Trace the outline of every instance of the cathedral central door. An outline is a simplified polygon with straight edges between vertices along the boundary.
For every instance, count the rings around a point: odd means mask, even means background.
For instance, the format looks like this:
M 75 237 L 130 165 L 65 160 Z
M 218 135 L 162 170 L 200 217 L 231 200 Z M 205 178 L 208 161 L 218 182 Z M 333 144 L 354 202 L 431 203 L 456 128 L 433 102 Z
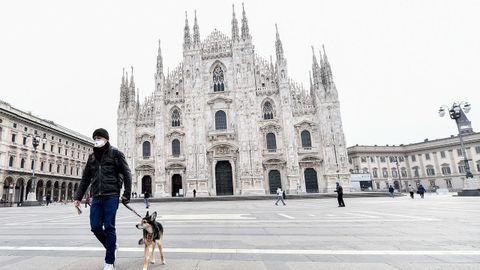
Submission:
M 218 161 L 215 168 L 216 190 L 216 194 L 219 195 L 233 195 L 233 189 L 232 168 L 229 161 Z
M 180 195 L 179 192 L 181 188 L 182 190 L 182 179 L 181 175 L 177 174 L 176 174 L 172 176 L 172 197 L 174 197 L 178 195 L 176 194 Z
M 151 195 L 152 195 L 152 180 L 150 176 L 144 176 L 141 181 L 142 181 L 142 187 L 141 191 L 143 195 L 144 194 L 147 192 Z
M 282 188 L 281 181 L 281 176 L 279 171 L 277 170 L 271 170 L 269 173 L 269 186 L 270 194 L 276 194 L 276 191 L 278 187 Z
M 316 171 L 312 168 L 307 168 L 304 173 L 306 190 L 307 193 L 317 193 L 319 192 L 318 187 L 317 175 Z

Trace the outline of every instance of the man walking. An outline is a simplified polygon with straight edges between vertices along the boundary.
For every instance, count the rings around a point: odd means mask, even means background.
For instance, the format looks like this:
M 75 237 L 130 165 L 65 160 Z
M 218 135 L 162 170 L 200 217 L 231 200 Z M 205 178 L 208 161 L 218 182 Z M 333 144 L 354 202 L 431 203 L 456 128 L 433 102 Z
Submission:
M 409 191 L 411 199 L 414 199 L 414 194 L 415 190 L 412 185 L 409 185 Z
M 144 194 L 144 202 L 147 209 L 149 208 L 150 204 L 149 202 L 150 194 L 147 190 Z
M 46 205 L 47 207 L 50 203 L 51 201 L 51 196 L 52 195 L 48 194 L 46 196 Z
M 277 196 L 277 202 L 276 200 L 275 205 L 279 206 L 278 205 L 278 202 L 281 201 L 285 207 L 285 205 L 286 205 L 283 198 L 283 192 L 281 188 L 282 187 L 278 187 L 276 192 Z
M 389 188 L 389 192 L 391 197 L 394 198 L 394 189 L 392 185 L 390 185 Z
M 345 204 L 343 200 L 343 188 L 338 181 L 337 183 L 336 181 L 336 188 L 335 192 L 337 192 L 337 199 L 339 206 L 337 207 L 345 207 Z
M 116 248 L 117 250 L 115 224 L 116 214 L 119 204 L 119 199 L 123 179 L 124 192 L 121 198 L 123 204 L 129 203 L 131 191 L 131 173 L 123 153 L 110 145 L 108 132 L 104 128 L 99 128 L 93 132 L 93 138 L 95 141 L 93 153 L 89 155 L 87 163 L 84 170 L 80 184 L 74 198 L 74 205 L 78 208 L 87 189 L 91 184 L 90 191 L 92 199 L 90 215 L 90 222 L 91 230 L 106 249 L 105 262 L 104 270 L 115 270 Z
M 424 194 L 426 190 L 425 189 L 421 183 L 418 187 L 417 192 L 420 196 L 423 200 L 424 198 Z

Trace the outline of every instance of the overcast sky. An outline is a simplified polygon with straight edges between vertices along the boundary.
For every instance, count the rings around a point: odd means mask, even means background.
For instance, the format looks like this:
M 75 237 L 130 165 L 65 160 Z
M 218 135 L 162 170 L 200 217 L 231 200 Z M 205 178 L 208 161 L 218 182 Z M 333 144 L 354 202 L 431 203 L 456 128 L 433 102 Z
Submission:
M 318 51 L 324 43 L 333 71 L 333 76 L 339 93 L 344 129 L 348 146 L 359 144 L 406 144 L 456 134 L 456 125 L 448 118 L 440 118 L 437 113 L 440 105 L 465 100 L 473 104 L 469 116 L 475 131 L 480 129 L 480 1 L 404 1 L 310 1 L 246 0 L 245 7 L 256 52 L 267 59 L 275 53 L 275 23 L 277 23 L 289 66 L 289 74 L 295 80 L 308 86 L 308 73 L 312 64 L 311 44 Z M 106 127 L 116 144 L 116 115 L 123 67 L 134 66 L 136 86 L 140 88 L 141 98 L 153 92 L 158 39 L 161 39 L 165 70 L 177 66 L 182 58 L 183 29 L 186 9 L 192 28 L 194 12 L 196 8 L 202 40 L 216 28 L 228 35 L 231 34 L 232 3 L 236 5 L 237 18 L 241 17 L 241 1 L 236 1 L 25 1 L 0 1 L 0 99 L 8 102 L 13 106 L 50 120 L 89 136 L 96 127 Z

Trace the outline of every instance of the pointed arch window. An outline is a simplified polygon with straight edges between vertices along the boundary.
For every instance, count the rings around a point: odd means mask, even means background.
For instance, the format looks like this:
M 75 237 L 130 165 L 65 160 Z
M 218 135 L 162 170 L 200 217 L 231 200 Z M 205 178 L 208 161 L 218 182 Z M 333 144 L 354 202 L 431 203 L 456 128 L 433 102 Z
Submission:
M 172 155 L 175 157 L 179 157 L 180 155 L 180 141 L 178 139 L 174 139 L 172 142 Z
M 143 153 L 143 157 L 146 158 L 147 158 L 151 156 L 151 145 L 149 141 L 145 141 L 145 143 L 144 141 L 142 147 Z
M 213 75 L 213 82 L 214 86 L 213 88 L 214 92 L 220 92 L 224 91 L 224 72 L 220 65 L 218 65 L 214 68 Z
M 265 120 L 272 119 L 274 118 L 273 109 L 273 107 L 271 103 L 267 101 L 264 105 L 263 108 L 263 117 Z
M 179 127 L 181 124 L 180 113 L 178 109 L 175 109 L 172 113 L 172 117 L 171 115 L 172 121 L 172 127 Z
M 309 131 L 308 130 L 304 130 L 301 132 L 301 136 L 302 146 L 304 148 L 310 148 L 312 147 L 311 140 L 311 136 Z
M 24 168 L 25 164 L 25 160 L 23 157 L 21 160 L 20 168 Z
M 14 159 L 14 157 L 12 156 L 10 156 L 9 163 L 9 167 L 13 167 Z
M 227 129 L 227 125 L 226 114 L 225 112 L 220 110 L 215 113 L 215 129 L 218 130 L 222 130 Z
M 266 135 L 267 145 L 267 150 L 270 152 L 276 152 L 277 147 L 276 144 L 276 137 L 274 133 L 269 133 Z

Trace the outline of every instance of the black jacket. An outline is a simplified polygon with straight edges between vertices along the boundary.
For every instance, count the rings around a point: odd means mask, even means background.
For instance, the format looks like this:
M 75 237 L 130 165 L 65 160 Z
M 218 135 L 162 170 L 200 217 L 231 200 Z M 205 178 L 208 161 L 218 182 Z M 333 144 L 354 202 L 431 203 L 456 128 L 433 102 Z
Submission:
M 96 158 L 94 153 L 90 154 L 82 176 L 82 179 L 75 195 L 75 200 L 81 200 L 83 197 L 89 185 L 91 184 L 90 193 L 92 198 L 106 196 L 120 196 L 123 181 L 124 187 L 124 191 L 123 196 L 130 200 L 131 192 L 131 173 L 123 153 L 117 149 L 109 145 L 108 147 L 102 155 L 100 161 Z
M 338 195 L 343 195 L 343 187 L 339 185 L 338 187 L 337 185 L 335 192 L 337 192 Z

